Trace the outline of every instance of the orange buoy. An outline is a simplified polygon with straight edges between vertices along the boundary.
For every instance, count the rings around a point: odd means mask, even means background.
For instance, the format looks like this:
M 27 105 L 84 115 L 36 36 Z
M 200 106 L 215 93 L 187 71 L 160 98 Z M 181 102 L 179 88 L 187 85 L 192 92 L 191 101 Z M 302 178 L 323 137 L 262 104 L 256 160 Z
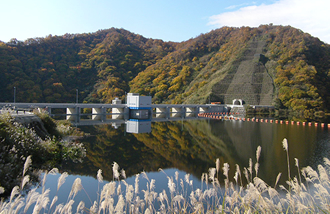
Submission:
M 299 125 L 300 125 L 300 122 L 298 120 L 296 124 Z
M 291 124 L 294 125 L 294 121 L 291 121 Z

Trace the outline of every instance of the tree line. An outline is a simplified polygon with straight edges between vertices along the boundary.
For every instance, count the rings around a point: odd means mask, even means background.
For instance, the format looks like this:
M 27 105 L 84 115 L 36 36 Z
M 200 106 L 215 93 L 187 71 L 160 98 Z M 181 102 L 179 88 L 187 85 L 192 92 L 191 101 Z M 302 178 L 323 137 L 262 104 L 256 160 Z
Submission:
M 215 90 L 221 90 L 214 85 L 235 71 L 235 63 L 244 59 L 245 53 L 251 41 L 262 40 L 266 43 L 262 51 L 265 57 L 264 64 L 273 78 L 275 87 L 273 105 L 279 108 L 285 108 L 297 111 L 301 111 L 307 114 L 317 111 L 327 111 L 330 103 L 330 95 L 327 89 L 330 83 L 330 46 L 298 29 L 288 26 L 261 25 L 257 28 L 243 27 L 239 28 L 227 27 L 221 28 L 180 43 L 168 42 L 155 39 L 148 39 L 140 35 L 132 33 L 126 30 L 113 28 L 92 33 L 84 34 L 66 34 L 62 36 L 54 36 L 50 35 L 44 38 L 29 39 L 23 42 L 13 39 L 6 43 L 0 42 L 0 89 L 2 102 L 13 102 L 13 91 L 16 87 L 16 102 L 75 102 L 77 88 L 79 95 L 79 102 L 100 102 L 109 103 L 116 97 L 124 99 L 126 93 L 133 92 L 153 96 L 153 103 L 181 103 L 185 102 L 206 103 Z

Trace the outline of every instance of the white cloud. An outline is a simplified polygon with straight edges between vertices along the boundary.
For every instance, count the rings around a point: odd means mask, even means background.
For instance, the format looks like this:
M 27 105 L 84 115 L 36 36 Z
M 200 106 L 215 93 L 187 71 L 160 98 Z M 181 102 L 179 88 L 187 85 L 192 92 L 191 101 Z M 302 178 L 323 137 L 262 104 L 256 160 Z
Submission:
M 326 0 L 279 0 L 272 4 L 268 5 L 263 4 L 258 6 L 249 6 L 241 8 L 235 11 L 223 13 L 218 15 L 211 16 L 208 24 L 213 25 L 217 27 L 228 26 L 238 27 L 245 26 L 257 27 L 262 24 L 267 24 L 272 23 L 275 25 L 289 25 L 300 29 L 312 35 L 329 44 L 330 44 L 330 24 L 328 23 L 330 20 L 330 13 L 328 9 L 330 8 L 330 1 Z
M 230 10 L 238 8 L 245 6 L 247 6 L 251 4 L 249 3 L 241 3 L 243 4 L 236 5 L 232 5 L 228 7 L 224 8 L 227 10 Z M 254 4 L 255 4 L 255 2 L 251 3 Z

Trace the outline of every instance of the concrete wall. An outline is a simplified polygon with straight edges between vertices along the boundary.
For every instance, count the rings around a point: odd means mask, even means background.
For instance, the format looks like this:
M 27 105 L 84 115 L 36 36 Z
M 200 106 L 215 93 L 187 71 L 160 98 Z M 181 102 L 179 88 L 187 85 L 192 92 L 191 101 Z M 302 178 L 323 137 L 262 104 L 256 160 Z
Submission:
M 134 95 L 134 96 L 129 95 L 128 97 L 127 95 L 127 107 L 132 108 L 151 108 L 151 96 L 138 96 Z

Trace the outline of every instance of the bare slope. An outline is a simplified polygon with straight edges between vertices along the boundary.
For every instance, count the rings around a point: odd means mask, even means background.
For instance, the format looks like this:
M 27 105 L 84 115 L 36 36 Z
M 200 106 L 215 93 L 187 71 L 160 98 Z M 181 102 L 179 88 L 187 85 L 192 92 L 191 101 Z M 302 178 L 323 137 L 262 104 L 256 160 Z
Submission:
M 244 53 L 241 60 L 238 64 L 237 69 L 233 69 L 232 73 L 229 74 L 221 81 L 212 88 L 213 95 L 221 101 L 225 103 L 232 103 L 232 99 L 243 99 L 247 104 L 256 105 L 271 105 L 273 98 L 273 82 L 264 65 L 262 61 L 263 53 L 262 51 L 265 46 L 266 42 L 263 40 L 255 40 L 250 42 L 249 46 Z

